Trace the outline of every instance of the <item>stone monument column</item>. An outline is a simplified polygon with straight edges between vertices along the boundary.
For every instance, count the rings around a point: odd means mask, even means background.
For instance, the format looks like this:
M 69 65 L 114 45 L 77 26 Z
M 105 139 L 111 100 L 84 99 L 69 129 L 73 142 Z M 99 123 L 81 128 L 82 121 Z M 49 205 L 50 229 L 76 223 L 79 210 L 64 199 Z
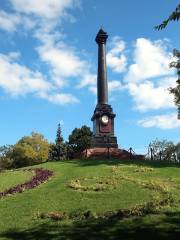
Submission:
M 98 69 L 97 84 L 97 88 L 98 104 L 108 104 L 108 92 L 107 79 L 106 60 L 106 41 L 108 37 L 107 33 L 100 29 L 95 39 L 98 45 Z
M 97 84 L 97 104 L 93 115 L 91 119 L 93 122 L 93 128 L 92 147 L 94 148 L 98 148 L 100 147 L 105 148 L 109 147 L 110 148 L 118 148 L 117 141 L 117 139 L 114 135 L 114 119 L 116 115 L 113 112 L 112 108 L 108 103 L 108 84 L 107 79 L 106 58 L 106 41 L 108 37 L 107 33 L 101 28 L 97 34 L 96 38 L 95 40 L 98 45 L 98 63 Z

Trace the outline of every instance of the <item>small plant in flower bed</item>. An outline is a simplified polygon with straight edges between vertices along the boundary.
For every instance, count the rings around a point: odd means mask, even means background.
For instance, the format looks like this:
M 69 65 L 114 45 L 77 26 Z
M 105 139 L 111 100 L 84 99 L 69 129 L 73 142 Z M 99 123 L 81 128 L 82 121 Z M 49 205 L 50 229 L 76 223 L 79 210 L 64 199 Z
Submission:
M 165 197 L 165 198 L 161 199 L 155 198 L 150 201 L 143 204 L 139 204 L 134 206 L 134 207 L 127 209 L 119 209 L 112 211 L 108 211 L 104 213 L 99 213 L 93 212 L 90 210 L 86 210 L 85 212 L 81 211 L 77 211 L 69 214 L 66 212 L 59 212 L 39 213 L 38 212 L 37 217 L 42 219 L 46 219 L 48 218 L 55 221 L 61 221 L 67 219 L 69 219 L 75 221 L 83 220 L 100 219 L 119 219 L 128 218 L 134 216 L 144 216 L 150 214 L 156 214 L 160 212 L 160 210 L 168 206 L 172 206 L 175 205 L 175 201 L 174 197 L 170 194 Z
M 66 219 L 70 218 L 69 217 L 67 213 L 65 212 L 48 212 L 50 213 L 45 214 L 47 213 L 38 213 L 38 216 L 36 216 L 42 219 L 44 219 L 48 218 L 56 221 L 60 221 Z
M 31 189 L 36 187 L 42 183 L 46 182 L 53 174 L 53 172 L 49 170 L 40 168 L 37 168 L 33 169 L 28 169 L 28 171 L 33 171 L 35 172 L 35 176 L 32 177 L 32 179 L 22 184 L 19 184 L 8 189 L 2 192 L 0 192 L 0 198 L 17 193 L 21 193 L 25 190 L 27 189 Z
M 135 206 L 129 209 L 119 209 L 114 211 L 110 211 L 105 213 L 104 214 L 99 216 L 99 218 L 111 219 L 114 218 L 120 219 L 127 218 L 133 216 L 144 216 L 150 214 L 156 214 L 162 209 L 168 206 L 172 206 L 175 205 L 175 200 L 173 196 L 171 195 L 169 195 L 162 199 L 157 199 L 155 198 L 151 201 L 144 204 L 135 205 Z
M 150 167 L 139 167 L 133 171 L 136 172 L 142 172 L 147 173 L 145 172 L 150 172 L 154 171 L 154 169 Z

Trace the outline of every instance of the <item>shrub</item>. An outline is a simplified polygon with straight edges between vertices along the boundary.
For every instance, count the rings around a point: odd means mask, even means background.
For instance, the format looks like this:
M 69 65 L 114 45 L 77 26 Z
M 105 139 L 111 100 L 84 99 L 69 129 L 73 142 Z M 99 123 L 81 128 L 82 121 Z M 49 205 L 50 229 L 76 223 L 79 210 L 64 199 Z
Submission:
M 75 128 L 69 136 L 69 145 L 71 146 L 71 150 L 72 150 L 76 153 L 77 153 L 81 152 L 90 147 L 91 144 L 92 132 L 90 128 L 84 125 L 80 128 Z

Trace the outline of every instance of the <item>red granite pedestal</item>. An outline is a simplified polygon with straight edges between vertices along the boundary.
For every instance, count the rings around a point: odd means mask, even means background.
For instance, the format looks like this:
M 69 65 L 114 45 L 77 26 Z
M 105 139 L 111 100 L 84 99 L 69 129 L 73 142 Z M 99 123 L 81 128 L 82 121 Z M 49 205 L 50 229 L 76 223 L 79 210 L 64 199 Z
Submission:
M 133 155 L 128 152 L 127 150 L 115 148 L 91 148 L 86 150 L 82 153 L 82 157 L 87 158 L 114 158 L 122 160 L 126 160 L 131 159 L 131 160 L 135 159 L 144 160 L 144 155 L 139 155 L 133 154 Z

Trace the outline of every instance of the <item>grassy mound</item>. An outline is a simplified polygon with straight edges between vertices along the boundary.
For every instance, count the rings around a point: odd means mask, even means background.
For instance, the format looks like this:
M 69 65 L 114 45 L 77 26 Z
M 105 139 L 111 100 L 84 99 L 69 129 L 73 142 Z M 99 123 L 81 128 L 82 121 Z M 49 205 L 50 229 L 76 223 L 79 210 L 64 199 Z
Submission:
M 15 185 L 9 188 L 4 191 L 0 192 L 0 198 L 2 198 L 13 195 L 14 194 L 21 193 L 25 191 L 26 190 L 32 189 L 47 181 L 53 174 L 53 172 L 49 170 L 40 168 L 35 168 L 33 169 L 28 169 L 25 171 L 29 171 L 34 172 L 35 175 L 29 180 L 23 183 Z
M 1 192 L 15 185 L 23 183 L 30 179 L 33 175 L 33 172 L 20 170 L 16 170 L 14 171 L 6 171 L 0 172 L 0 192 Z
M 143 239 L 144 233 L 147 239 L 153 234 L 153 239 L 165 239 L 170 236 L 173 240 L 179 234 L 180 214 L 180 169 L 176 166 L 172 166 L 156 163 L 144 163 L 109 160 L 72 160 L 38 165 L 40 167 L 52 170 L 54 174 L 51 180 L 33 189 L 26 191 L 21 194 L 13 195 L 0 200 L 0 239 L 127 239 Z M 13 181 L 9 182 L 11 171 L 0 174 L 0 178 L 4 179 L 5 184 L 9 187 Z M 18 174 L 22 171 L 16 171 L 12 173 L 15 174 L 21 183 L 26 180 L 22 178 Z

